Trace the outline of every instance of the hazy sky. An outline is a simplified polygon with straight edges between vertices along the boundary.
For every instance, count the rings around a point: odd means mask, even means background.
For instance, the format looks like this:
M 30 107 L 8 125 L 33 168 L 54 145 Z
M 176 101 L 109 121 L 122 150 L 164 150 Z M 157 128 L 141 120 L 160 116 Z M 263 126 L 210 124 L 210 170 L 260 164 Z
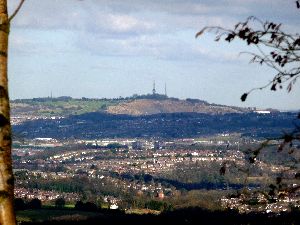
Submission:
M 252 88 L 266 84 L 275 74 L 271 69 L 248 63 L 249 57 L 239 56 L 239 52 L 250 50 L 247 46 L 240 43 L 230 44 L 223 42 L 214 42 L 214 34 L 207 34 L 195 40 L 195 33 L 205 26 L 214 25 L 232 28 L 234 24 L 245 19 L 251 15 L 261 18 L 283 23 L 283 29 L 296 33 L 300 31 L 299 21 L 300 11 L 296 9 L 294 0 L 220 0 L 216 1 L 206 0 L 53 0 L 26 0 L 24 6 L 12 23 L 10 36 L 9 69 L 10 95 L 12 99 L 50 96 L 51 91 L 54 97 L 65 95 L 75 97 L 116 97 L 150 93 L 155 79 L 157 93 L 164 93 L 164 85 L 167 84 L 167 91 L 169 96 L 181 98 L 198 98 L 213 103 L 242 106 L 270 107 L 282 109 L 300 109 L 300 84 L 296 85 L 293 91 L 289 94 L 284 90 L 278 92 L 258 91 L 250 95 L 245 104 L 240 101 L 241 94 Z M 19 1 L 9 0 L 10 13 Z

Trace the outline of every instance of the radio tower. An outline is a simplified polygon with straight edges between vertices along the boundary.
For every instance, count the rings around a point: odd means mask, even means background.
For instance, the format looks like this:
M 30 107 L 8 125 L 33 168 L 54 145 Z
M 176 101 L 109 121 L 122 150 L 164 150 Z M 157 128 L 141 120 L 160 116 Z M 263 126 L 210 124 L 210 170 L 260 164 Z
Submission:
M 165 82 L 165 95 L 167 98 L 167 86 Z
M 156 93 L 155 84 L 155 80 L 153 83 L 153 87 L 152 94 L 155 95 Z

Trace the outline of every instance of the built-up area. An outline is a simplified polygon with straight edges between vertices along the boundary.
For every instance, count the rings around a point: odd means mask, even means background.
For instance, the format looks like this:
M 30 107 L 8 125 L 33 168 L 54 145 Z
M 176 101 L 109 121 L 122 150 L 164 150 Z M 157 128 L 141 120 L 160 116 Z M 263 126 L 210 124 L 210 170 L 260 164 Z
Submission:
M 297 172 L 288 165 L 271 163 L 258 159 L 253 163 L 249 163 L 249 152 L 245 151 L 246 147 L 254 147 L 258 145 L 257 140 L 242 138 L 235 134 L 221 134 L 213 137 L 190 139 L 156 140 L 150 139 L 113 139 L 91 140 L 72 140 L 60 141 L 50 138 L 38 138 L 31 140 L 15 141 L 13 147 L 13 154 L 16 182 L 15 197 L 27 200 L 37 198 L 44 202 L 50 202 L 63 197 L 67 202 L 74 203 L 80 200 L 99 201 L 113 209 L 120 207 L 126 208 L 138 207 L 128 203 L 128 198 L 147 198 L 159 201 L 168 201 L 194 189 L 216 189 L 224 192 L 224 197 L 218 201 L 223 208 L 236 208 L 242 212 L 257 211 L 274 212 L 290 210 L 291 206 L 295 207 L 299 206 L 300 194 L 297 190 L 291 194 L 282 192 L 280 199 L 268 195 L 268 184 L 279 175 L 288 180 L 288 187 L 296 188 L 299 184 L 293 178 Z M 236 195 L 227 195 L 230 191 L 234 193 L 243 193 Z M 250 204 L 253 200 L 258 204 Z

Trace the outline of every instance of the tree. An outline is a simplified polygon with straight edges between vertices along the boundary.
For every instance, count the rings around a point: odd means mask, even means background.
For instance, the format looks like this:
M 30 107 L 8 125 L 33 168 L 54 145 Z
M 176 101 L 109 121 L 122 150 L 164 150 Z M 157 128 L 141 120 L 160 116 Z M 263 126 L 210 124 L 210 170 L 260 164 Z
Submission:
M 7 66 L 8 54 L 8 40 L 10 25 L 11 20 L 15 17 L 25 0 L 21 0 L 20 3 L 12 15 L 8 18 L 7 5 L 7 0 L 0 0 L 0 224 L 5 225 L 12 225 L 16 224 L 15 216 L 13 208 L 14 184 L 13 172 L 12 171 L 11 148 L 11 134 L 10 115 L 10 111 L 8 91 Z
M 14 200 L 14 209 L 17 210 L 24 210 L 26 206 L 26 205 L 23 199 L 21 198 L 17 198 L 15 199 Z
M 33 209 L 41 209 L 42 205 L 41 200 L 37 199 L 39 198 L 35 198 L 31 200 L 28 204 L 28 208 Z
M 83 210 L 84 207 L 84 203 L 81 201 L 77 201 L 75 205 L 75 209 L 78 210 Z
M 266 21 L 264 22 L 255 17 L 251 16 L 244 22 L 240 22 L 235 25 L 233 29 L 227 29 L 217 26 L 205 27 L 196 34 L 196 38 L 202 35 L 206 32 L 216 32 L 216 36 L 215 41 L 225 40 L 225 41 L 230 43 L 237 40 L 244 42 L 250 46 L 255 46 L 258 51 L 256 52 L 242 52 L 250 55 L 250 62 L 267 66 L 273 69 L 275 72 L 273 79 L 269 82 L 262 86 L 254 88 L 242 94 L 241 101 L 245 101 L 247 97 L 252 91 L 264 89 L 269 87 L 271 91 L 276 91 L 285 87 L 289 93 L 300 76 L 300 36 L 298 33 L 292 34 L 286 32 L 282 30 L 282 24 Z M 300 112 L 295 123 L 295 128 L 290 132 L 285 133 L 276 139 L 281 143 L 278 147 L 278 152 L 288 149 L 288 154 L 293 154 L 297 150 L 293 144 L 294 142 L 298 142 L 299 147 L 300 135 Z M 275 185 L 271 184 L 269 188 L 270 188 L 269 196 L 274 196 L 275 192 L 290 193 L 300 189 L 300 185 L 289 187 L 282 184 L 282 177 L 277 177 L 276 180 Z M 254 164 L 262 149 L 265 149 L 273 139 L 267 139 L 257 148 L 252 150 L 250 149 L 246 152 L 249 163 Z M 299 163 L 299 159 L 290 167 L 298 168 L 298 171 L 294 175 L 294 179 L 300 179 Z M 226 169 L 226 165 L 223 165 L 219 173 L 224 176 Z M 300 0 L 296 0 L 296 7 L 300 10 Z
M 65 200 L 63 198 L 59 198 L 57 199 L 56 199 L 55 203 L 55 207 L 60 209 L 64 208 L 65 204 Z
M 85 211 L 97 211 L 98 208 L 96 204 L 91 202 L 86 202 L 85 204 L 84 202 L 83 209 Z

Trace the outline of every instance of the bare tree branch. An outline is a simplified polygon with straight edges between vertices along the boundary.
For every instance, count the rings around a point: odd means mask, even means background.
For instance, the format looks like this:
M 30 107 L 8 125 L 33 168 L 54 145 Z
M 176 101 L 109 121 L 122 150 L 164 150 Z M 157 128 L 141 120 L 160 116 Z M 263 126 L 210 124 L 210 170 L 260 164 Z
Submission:
M 26 0 L 21 0 L 18 6 L 15 10 L 13 14 L 10 16 L 8 20 L 9 20 L 9 22 L 15 17 L 21 8 L 23 4 L 25 1 Z
M 216 36 L 215 41 L 219 41 L 223 39 L 229 43 L 238 39 L 249 45 L 256 46 L 258 50 L 258 53 L 252 52 L 245 52 L 252 56 L 250 62 L 253 63 L 257 63 L 261 65 L 265 65 L 273 69 L 276 73 L 271 81 L 269 81 L 266 85 L 252 89 L 241 96 L 241 100 L 245 101 L 248 95 L 255 90 L 261 90 L 269 86 L 272 91 L 276 91 L 278 88 L 281 89 L 286 85 L 287 90 L 289 93 L 300 75 L 300 69 L 299 65 L 300 57 L 300 34 L 289 34 L 281 30 L 281 24 L 277 24 L 269 21 L 264 22 L 253 16 L 247 18 L 245 22 L 240 22 L 235 25 L 233 29 L 228 29 L 218 26 L 213 26 L 205 27 L 195 35 L 197 38 L 207 32 L 215 32 Z

